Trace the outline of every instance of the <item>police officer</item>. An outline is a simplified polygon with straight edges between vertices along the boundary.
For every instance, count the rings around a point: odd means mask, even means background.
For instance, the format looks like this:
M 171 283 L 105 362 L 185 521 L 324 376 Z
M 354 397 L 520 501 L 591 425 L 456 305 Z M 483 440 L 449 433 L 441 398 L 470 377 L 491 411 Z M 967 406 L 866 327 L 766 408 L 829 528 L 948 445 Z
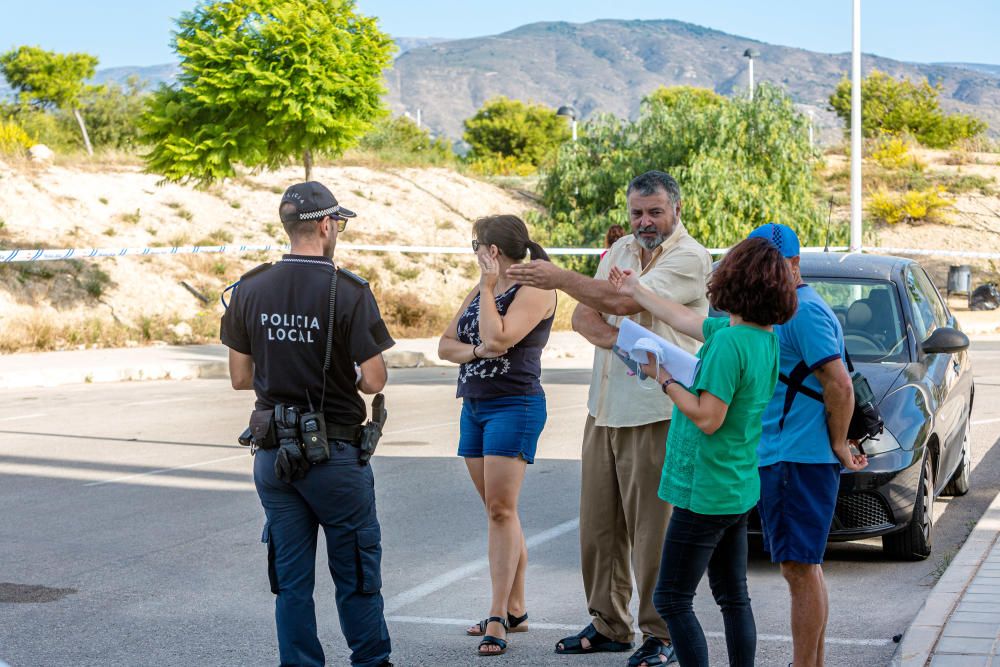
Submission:
M 359 393 L 374 394 L 384 387 L 388 373 L 381 353 L 394 345 L 367 282 L 332 263 L 337 237 L 355 213 L 339 205 L 332 193 L 319 182 L 293 184 L 283 195 L 278 213 L 291 242 L 291 251 L 279 262 L 258 267 L 241 278 L 222 319 L 221 340 L 229 349 L 229 366 L 233 389 L 255 389 L 257 406 L 250 419 L 255 442 L 254 481 L 267 519 L 262 540 L 267 543 L 271 589 L 277 595 L 275 612 L 281 665 L 325 665 L 325 658 L 318 636 L 313 597 L 318 527 L 324 528 L 341 627 L 352 652 L 350 664 L 365 667 L 389 667 L 390 639 L 384 618 L 380 568 L 381 555 L 380 528 L 376 515 L 373 474 L 357 445 L 367 409 Z M 329 459 L 318 463 L 300 447 L 298 417 L 312 413 L 325 417 Z M 327 352 L 329 320 L 333 319 L 332 344 Z

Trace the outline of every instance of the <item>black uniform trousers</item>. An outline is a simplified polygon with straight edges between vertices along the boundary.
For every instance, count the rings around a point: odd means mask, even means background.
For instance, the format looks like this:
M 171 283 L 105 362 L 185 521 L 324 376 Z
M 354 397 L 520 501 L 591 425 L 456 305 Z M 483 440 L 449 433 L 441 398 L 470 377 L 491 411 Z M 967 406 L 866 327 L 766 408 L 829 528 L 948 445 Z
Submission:
M 316 666 L 325 664 L 325 656 L 318 637 L 313 597 L 318 529 L 321 525 L 325 532 L 329 567 L 336 589 L 336 601 L 342 631 L 352 651 L 350 664 L 363 667 L 377 667 L 388 660 L 391 649 L 388 631 L 384 618 L 380 568 L 381 555 L 380 528 L 376 514 L 373 473 L 370 465 L 358 465 L 358 449 L 346 443 L 331 440 L 330 461 L 313 466 L 303 479 L 290 483 L 281 482 L 273 473 L 277 449 L 257 451 L 254 464 L 254 481 L 267 518 L 262 540 L 268 544 L 272 591 L 277 593 L 275 611 L 281 666 Z

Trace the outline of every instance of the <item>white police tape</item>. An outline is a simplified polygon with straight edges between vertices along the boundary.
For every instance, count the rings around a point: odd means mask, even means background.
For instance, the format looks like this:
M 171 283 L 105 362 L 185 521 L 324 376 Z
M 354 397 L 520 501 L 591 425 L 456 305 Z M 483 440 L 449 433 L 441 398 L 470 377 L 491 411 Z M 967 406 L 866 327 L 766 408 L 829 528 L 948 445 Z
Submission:
M 11 263 L 111 257 L 207 254 L 288 251 L 291 247 L 287 244 L 273 244 L 259 245 L 245 244 L 241 245 L 155 247 L 66 249 L 0 249 L 0 263 Z M 473 254 L 471 247 L 349 244 L 339 244 L 338 249 L 345 251 L 433 254 Z M 863 248 L 866 253 L 952 257 L 975 259 L 1000 260 L 1000 253 L 995 253 L 933 249 L 921 249 L 886 247 Z M 599 255 L 605 251 L 601 248 L 549 248 L 545 251 L 552 256 Z M 825 248 L 817 247 L 803 247 L 802 251 L 815 251 L 846 252 L 849 248 L 842 246 Z M 724 255 L 729 248 L 715 248 L 709 250 L 712 255 Z

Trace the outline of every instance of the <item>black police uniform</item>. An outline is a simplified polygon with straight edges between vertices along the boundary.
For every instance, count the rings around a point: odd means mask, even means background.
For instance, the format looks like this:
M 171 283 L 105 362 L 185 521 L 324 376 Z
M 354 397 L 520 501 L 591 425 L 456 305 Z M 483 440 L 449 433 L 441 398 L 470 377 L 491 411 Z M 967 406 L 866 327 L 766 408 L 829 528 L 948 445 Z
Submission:
M 312 466 L 304 478 L 289 483 L 278 480 L 274 468 L 277 449 L 256 451 L 253 478 L 267 518 L 262 539 L 268 546 L 272 591 L 276 593 L 276 623 L 282 665 L 324 665 L 325 658 L 317 633 L 313 594 L 318 526 L 324 528 L 341 627 L 352 652 L 351 664 L 368 667 L 387 664 L 391 646 L 383 611 L 380 568 L 381 549 L 371 465 L 359 465 L 359 450 L 346 441 L 330 439 L 330 461 Z M 360 364 L 394 345 L 366 282 L 343 269 L 339 270 L 336 295 L 333 353 L 327 377 L 325 403 L 319 409 L 328 324 L 330 284 L 334 263 L 325 257 L 288 255 L 270 268 L 260 267 L 242 278 L 222 319 L 221 338 L 224 345 L 253 358 L 257 410 L 271 409 L 278 403 L 308 408 L 307 395 L 331 424 L 360 426 L 366 417 L 366 407 L 357 390 L 354 363 Z

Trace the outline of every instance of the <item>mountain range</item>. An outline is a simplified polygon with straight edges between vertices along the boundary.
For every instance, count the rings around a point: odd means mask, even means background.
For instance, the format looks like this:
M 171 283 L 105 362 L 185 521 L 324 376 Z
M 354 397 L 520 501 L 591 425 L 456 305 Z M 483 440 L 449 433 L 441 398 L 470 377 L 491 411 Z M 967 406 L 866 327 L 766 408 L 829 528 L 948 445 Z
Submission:
M 850 71 L 850 53 L 827 54 L 766 43 L 679 21 L 600 20 L 587 23 L 548 22 L 529 24 L 498 35 L 458 40 L 395 37 L 398 50 L 392 67 L 386 72 L 387 102 L 395 113 L 416 115 L 419 108 L 424 124 L 435 133 L 455 139 L 462 137 L 462 123 L 487 100 L 498 95 L 551 105 L 573 104 L 582 120 L 600 112 L 635 118 L 643 97 L 660 85 L 690 85 L 708 88 L 725 95 L 742 94 L 747 85 L 747 48 L 757 52 L 754 58 L 755 82 L 767 81 L 783 87 L 802 108 L 813 111 L 822 137 L 835 141 L 841 123 L 828 108 L 828 99 L 840 79 Z M 989 123 L 993 136 L 1000 135 L 1000 65 L 972 63 L 908 63 L 864 53 L 862 64 L 865 72 L 873 68 L 913 80 L 926 79 L 942 88 L 942 105 L 946 110 L 974 114 Z M 162 83 L 172 84 L 179 70 L 176 63 L 146 67 L 120 67 L 98 70 L 94 83 L 123 82 L 135 74 L 151 89 Z M 0 78 L 0 100 L 11 94 Z

